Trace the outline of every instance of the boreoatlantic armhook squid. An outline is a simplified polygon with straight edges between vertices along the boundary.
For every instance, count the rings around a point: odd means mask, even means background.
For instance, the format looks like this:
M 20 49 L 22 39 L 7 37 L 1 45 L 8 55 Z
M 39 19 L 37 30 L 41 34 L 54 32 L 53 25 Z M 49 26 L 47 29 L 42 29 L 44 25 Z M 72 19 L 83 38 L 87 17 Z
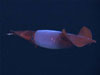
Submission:
M 22 31 L 13 31 L 7 34 L 8 35 L 17 35 L 25 39 L 26 40 L 27 40 L 33 43 L 38 46 L 45 48 L 54 49 L 58 49 L 69 48 L 73 46 L 80 47 L 82 47 L 92 43 L 96 43 L 96 41 L 92 39 L 92 34 L 90 30 L 89 28 L 88 30 L 88 28 L 84 26 L 84 28 L 83 26 L 78 34 L 75 34 L 67 33 L 64 28 L 62 31 L 52 30 L 42 30 L 32 31 L 28 30 Z

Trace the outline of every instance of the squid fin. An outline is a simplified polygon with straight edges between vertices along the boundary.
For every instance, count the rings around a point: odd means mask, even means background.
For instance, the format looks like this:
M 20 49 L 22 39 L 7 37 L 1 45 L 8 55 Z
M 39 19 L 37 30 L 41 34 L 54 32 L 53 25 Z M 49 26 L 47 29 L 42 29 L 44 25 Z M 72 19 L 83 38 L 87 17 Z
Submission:
M 69 35 L 71 36 L 67 35 L 67 34 L 64 28 L 62 31 L 62 33 L 65 38 L 69 40 L 71 41 L 69 42 L 73 42 L 71 43 L 77 47 L 82 47 L 88 44 L 94 42 L 92 43 L 96 43 L 96 41 L 94 40 L 92 40 L 92 33 L 91 32 L 88 28 L 84 27 L 80 30 L 79 35 L 78 37 L 78 35 L 73 35 L 75 34 Z M 79 37 L 80 35 L 83 36 L 88 37 L 86 38 L 82 37 L 84 38 Z M 91 40 L 90 41 L 87 39 L 90 38 Z
M 86 39 L 82 39 L 82 38 L 75 36 L 71 36 L 73 37 L 69 38 L 73 44 L 74 45 L 78 47 L 82 47 L 88 44 L 88 41 Z
M 65 37 L 66 35 L 67 34 L 65 29 L 62 29 L 62 33 Z
M 82 39 L 76 36 L 77 35 L 72 35 L 68 36 L 65 34 L 67 34 L 64 28 L 62 31 L 62 33 L 66 38 L 72 42 L 72 44 L 78 47 L 81 47 L 85 45 L 86 43 L 85 44 L 84 39 Z
M 84 26 L 84 28 L 83 26 L 78 35 L 81 35 L 89 38 L 92 39 L 92 34 L 90 30 L 89 28 L 88 30 L 88 28 Z
M 61 32 L 62 36 L 62 39 L 70 43 L 72 43 L 72 42 L 69 38 L 65 29 L 62 29 L 62 34 Z
M 96 41 L 94 40 L 92 40 L 92 34 L 90 30 L 89 28 L 88 30 L 88 28 L 84 26 L 84 28 L 83 26 L 78 35 L 71 35 L 69 39 L 71 40 L 74 45 L 78 47 L 82 47 L 90 43 L 96 43 Z M 81 36 L 81 37 L 80 38 L 80 36 Z

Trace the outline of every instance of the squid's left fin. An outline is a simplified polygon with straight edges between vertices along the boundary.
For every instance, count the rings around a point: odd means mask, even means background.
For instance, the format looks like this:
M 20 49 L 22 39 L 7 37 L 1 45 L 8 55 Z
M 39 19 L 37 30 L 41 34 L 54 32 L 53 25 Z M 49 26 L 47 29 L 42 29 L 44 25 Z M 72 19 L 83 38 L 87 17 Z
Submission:
M 91 30 L 84 26 L 84 28 L 83 26 L 78 35 L 81 35 L 89 38 L 92 39 L 92 35 Z

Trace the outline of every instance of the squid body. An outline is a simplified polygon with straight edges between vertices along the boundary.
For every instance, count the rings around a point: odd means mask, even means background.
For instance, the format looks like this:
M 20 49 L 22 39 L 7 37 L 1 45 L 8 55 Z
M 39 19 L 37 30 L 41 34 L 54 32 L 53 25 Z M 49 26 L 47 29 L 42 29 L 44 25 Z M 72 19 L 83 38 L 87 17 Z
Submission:
M 41 47 L 52 49 L 57 49 L 68 48 L 74 46 L 78 47 L 82 47 L 89 44 L 93 43 L 97 43 L 96 42 L 95 40 L 92 40 L 92 34 L 90 30 L 89 28 L 88 30 L 88 28 L 84 26 L 77 35 L 68 33 L 67 33 L 64 28 L 62 31 L 50 30 L 43 30 L 31 31 L 25 30 L 27 31 L 13 31 L 10 33 L 7 34 L 10 35 L 17 35 L 31 42 L 36 45 L 40 46 Z

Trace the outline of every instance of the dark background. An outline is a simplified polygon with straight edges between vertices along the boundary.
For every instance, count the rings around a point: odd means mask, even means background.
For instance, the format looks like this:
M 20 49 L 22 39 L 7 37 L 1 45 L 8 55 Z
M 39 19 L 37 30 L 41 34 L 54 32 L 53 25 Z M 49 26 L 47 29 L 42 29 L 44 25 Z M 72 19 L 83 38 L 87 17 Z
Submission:
M 100 19 L 100 10 L 99 12 L 100 6 L 100 1 L 98 0 L 3 0 L 0 6 L 2 7 L 0 18 L 1 29 L 0 36 L 2 37 L 1 44 L 1 51 L 0 49 L 1 57 L 1 66 L 0 71 L 1 69 L 1 75 L 100 75 L 100 47 L 99 40 Z M 17 36 L 8 36 L 5 34 L 11 30 L 32 30 L 34 31 L 40 29 L 50 29 L 61 30 L 65 28 L 67 32 L 73 33 L 77 34 L 82 26 L 86 26 L 91 29 L 92 33 L 93 33 L 93 37 L 97 42 L 96 44 L 92 44 L 81 48 L 77 48 L 75 47 L 66 49 L 58 50 L 53 50 L 41 48 L 40 47 L 36 48 L 30 43 L 28 41 L 21 38 Z

